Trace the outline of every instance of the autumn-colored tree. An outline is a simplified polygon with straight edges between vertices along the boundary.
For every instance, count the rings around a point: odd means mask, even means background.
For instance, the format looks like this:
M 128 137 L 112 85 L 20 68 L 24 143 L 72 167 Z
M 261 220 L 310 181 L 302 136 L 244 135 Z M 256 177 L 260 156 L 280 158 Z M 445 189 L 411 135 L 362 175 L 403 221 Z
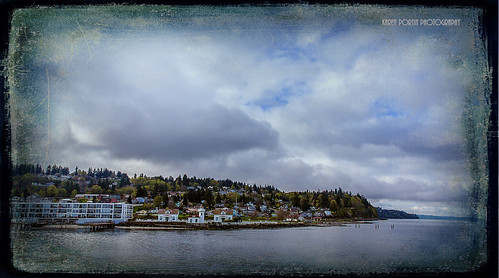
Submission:
M 163 197 L 161 195 L 157 195 L 153 200 L 153 207 L 158 207 L 158 208 L 160 207 L 162 202 L 163 202 Z
M 52 197 L 57 197 L 58 190 L 56 186 L 54 185 L 50 185 L 47 189 L 47 193 L 46 191 L 47 196 Z
M 90 188 L 90 192 L 94 194 L 100 194 L 104 191 L 103 190 L 99 185 L 94 185 Z

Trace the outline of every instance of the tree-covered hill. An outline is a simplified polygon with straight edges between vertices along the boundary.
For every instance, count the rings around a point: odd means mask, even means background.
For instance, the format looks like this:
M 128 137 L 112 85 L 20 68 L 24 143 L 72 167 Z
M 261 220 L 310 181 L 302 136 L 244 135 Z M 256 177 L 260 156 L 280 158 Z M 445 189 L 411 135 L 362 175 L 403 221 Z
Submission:
M 243 206 L 250 203 L 256 207 L 256 211 L 277 211 L 290 208 L 295 208 L 303 212 L 316 210 L 329 211 L 328 217 L 349 218 L 374 218 L 378 217 L 377 211 L 364 196 L 344 191 L 340 188 L 332 190 L 320 191 L 284 192 L 271 185 L 253 185 L 228 179 L 218 180 L 211 178 L 205 178 L 189 177 L 185 174 L 176 178 L 159 176 L 149 177 L 142 174 L 130 177 L 125 173 L 112 171 L 105 168 L 84 170 L 76 168 L 72 171 L 65 167 L 55 165 L 47 166 L 45 170 L 39 165 L 23 165 L 13 166 L 13 174 L 12 195 L 25 197 L 35 194 L 42 196 L 65 198 L 72 197 L 79 193 L 116 194 L 127 194 L 130 198 L 143 197 L 152 200 L 153 206 L 164 207 L 185 207 L 198 204 L 202 204 L 209 209 L 213 209 L 217 205 L 228 207 Z
M 379 207 L 376 207 L 377 212 L 379 218 L 396 219 L 419 219 L 419 217 L 415 214 L 411 214 L 403 211 L 397 210 L 391 210 L 383 209 Z

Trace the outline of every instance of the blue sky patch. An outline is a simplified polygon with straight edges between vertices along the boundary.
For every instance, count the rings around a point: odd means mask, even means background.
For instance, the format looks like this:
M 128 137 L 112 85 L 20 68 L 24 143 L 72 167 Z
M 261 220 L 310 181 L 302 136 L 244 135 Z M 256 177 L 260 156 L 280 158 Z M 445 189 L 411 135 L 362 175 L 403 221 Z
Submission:
M 404 111 L 398 108 L 393 101 L 394 100 L 380 99 L 376 99 L 373 104 L 373 108 L 376 118 L 382 118 L 389 117 L 393 118 L 405 116 L 405 115 Z
M 265 93 L 263 97 L 249 104 L 259 106 L 262 110 L 266 111 L 276 107 L 287 106 L 289 98 L 299 95 L 303 95 L 303 87 L 305 84 L 305 82 L 298 82 L 292 87 L 287 87 L 283 88 L 280 92 L 275 92 L 269 91 Z

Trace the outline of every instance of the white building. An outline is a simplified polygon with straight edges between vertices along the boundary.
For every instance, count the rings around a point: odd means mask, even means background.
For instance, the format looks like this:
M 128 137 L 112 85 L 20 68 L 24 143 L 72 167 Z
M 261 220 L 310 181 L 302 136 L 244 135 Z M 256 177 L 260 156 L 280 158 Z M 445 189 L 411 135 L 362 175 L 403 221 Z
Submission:
M 158 214 L 158 221 L 174 222 L 178 221 L 179 211 L 178 209 L 159 209 Z
M 194 215 L 190 217 L 188 217 L 188 223 L 204 223 L 205 209 L 203 208 L 199 208 L 197 211 L 197 215 Z
M 222 222 L 228 220 L 232 220 L 233 218 L 233 210 L 231 209 L 215 209 L 213 212 L 214 218 L 214 222 Z
M 66 200 L 57 203 L 41 201 L 42 202 L 11 202 L 11 217 L 12 221 L 43 222 L 55 222 L 76 223 L 80 224 L 92 222 L 103 222 L 112 221 L 116 223 L 127 221 L 133 217 L 133 208 L 131 204 L 119 203 L 73 203 Z

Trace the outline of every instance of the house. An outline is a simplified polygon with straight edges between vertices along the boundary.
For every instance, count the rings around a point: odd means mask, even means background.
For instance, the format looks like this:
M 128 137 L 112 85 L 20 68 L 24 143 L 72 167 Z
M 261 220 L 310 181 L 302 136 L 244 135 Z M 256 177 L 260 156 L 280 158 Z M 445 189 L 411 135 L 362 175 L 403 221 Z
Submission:
M 135 204 L 137 203 L 141 204 L 145 203 L 145 199 L 142 197 L 138 197 L 132 200 L 134 201 L 131 201 Z
M 310 212 L 304 212 L 300 215 L 304 218 L 312 218 L 313 216 L 314 215 Z
M 215 209 L 213 212 L 214 218 L 214 222 L 222 222 L 228 220 L 232 220 L 233 218 L 234 211 L 231 209 Z
M 122 200 L 126 200 L 125 194 L 110 194 L 109 197 L 109 199 Z
M 256 211 L 256 207 L 255 205 L 251 203 L 247 203 L 245 209 L 244 208 L 243 213 L 247 214 L 248 213 Z
M 318 216 L 314 216 L 312 219 L 317 222 L 322 220 L 322 217 Z
M 200 208 L 187 207 L 184 207 L 184 212 L 185 210 L 186 214 L 190 215 L 192 214 L 196 214 L 198 213 L 198 209 Z
M 316 217 L 321 217 L 325 216 L 324 212 L 320 211 L 317 211 L 313 213 L 313 216 Z
M 35 202 L 41 202 L 43 198 L 43 197 L 40 196 L 36 194 L 35 195 L 31 195 L 27 197 L 26 198 L 26 202 L 34 203 Z M 20 201 L 22 201 L 21 199 Z
M 241 217 L 243 214 L 243 209 L 238 207 L 239 208 L 234 209 L 233 211 L 234 213 L 232 214 L 236 217 Z
M 300 210 L 300 209 L 295 207 L 291 207 L 289 210 L 289 211 L 294 212 L 299 212 Z
M 194 214 L 189 217 L 188 218 L 188 223 L 204 223 L 205 209 L 203 208 L 199 208 L 201 209 L 197 209 L 197 214 Z
M 150 209 L 148 211 L 149 214 L 158 214 L 159 212 L 159 211 L 158 207 Z
M 158 214 L 158 221 L 174 222 L 178 221 L 179 211 L 178 209 L 159 209 Z

